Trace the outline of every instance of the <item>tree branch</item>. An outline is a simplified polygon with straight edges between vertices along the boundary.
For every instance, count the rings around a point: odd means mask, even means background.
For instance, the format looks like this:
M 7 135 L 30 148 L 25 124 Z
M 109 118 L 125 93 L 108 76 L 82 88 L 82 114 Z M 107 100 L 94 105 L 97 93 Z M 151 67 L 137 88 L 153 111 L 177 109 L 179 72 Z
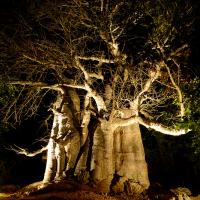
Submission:
M 47 65 L 48 63 L 49 62 L 44 62 L 35 57 L 34 58 L 30 56 L 24 54 L 23 57 L 34 62 L 36 62 L 42 65 Z
M 177 92 L 180 106 L 180 116 L 183 117 L 185 116 L 185 110 L 183 102 L 183 97 L 180 87 L 176 84 L 174 79 L 170 71 L 169 67 L 165 64 L 165 66 L 167 70 L 171 81 L 175 88 Z
M 175 130 L 177 129 L 172 129 L 168 127 L 166 127 L 159 123 L 151 122 L 141 118 L 142 117 L 138 117 L 138 123 L 146 127 L 147 128 L 149 128 L 161 133 L 168 135 L 175 136 L 183 135 L 189 132 L 190 130 L 183 129 Z
M 180 87 L 176 84 L 174 79 L 171 73 L 170 69 L 166 63 L 164 59 L 160 64 L 166 68 L 171 82 L 175 88 L 177 92 L 180 108 L 180 116 L 183 117 L 185 116 L 185 110 L 183 102 L 183 97 Z M 164 58 L 167 60 L 174 60 L 170 58 L 171 57 L 167 58 L 166 58 L 165 53 L 165 51 L 163 47 L 158 43 L 157 42 L 157 47 L 160 51 L 163 57 Z M 175 51 L 170 54 L 170 56 L 176 55 L 181 51 L 187 47 L 189 46 L 186 44 L 182 46 Z M 177 65 L 176 62 L 175 64 Z
M 106 105 L 105 102 L 101 96 L 94 90 L 86 83 L 85 82 L 85 87 L 88 92 L 88 95 L 94 99 L 96 103 L 98 111 L 102 110 L 107 111 Z
M 132 103 L 131 101 L 131 105 L 133 108 L 136 107 L 138 108 L 139 104 L 140 103 L 143 101 L 143 99 L 141 99 L 141 102 L 139 102 L 139 101 L 141 97 L 144 93 L 148 92 L 151 87 L 153 82 L 158 79 L 158 78 L 160 75 L 160 66 L 158 65 L 156 65 L 156 71 L 154 71 L 150 70 L 149 73 L 149 78 L 146 82 L 144 86 L 137 96 L 133 101 Z M 140 110 L 138 109 L 137 109 L 138 111 Z M 145 96 L 144 98 L 146 98 Z
M 145 126 L 147 128 L 149 128 L 162 133 L 168 135 L 177 136 L 185 134 L 189 132 L 191 130 L 180 129 L 178 130 L 163 126 L 162 124 L 149 121 L 140 117 L 134 116 L 136 117 L 132 117 L 125 119 L 118 119 L 114 120 L 113 127 L 116 128 L 120 126 L 127 126 L 131 125 L 135 123 Z
M 114 60 L 107 59 L 100 57 L 100 58 L 93 56 L 87 57 L 81 56 L 77 56 L 78 59 L 84 60 L 88 60 L 97 61 L 101 63 L 114 63 Z
M 90 58 L 96 58 L 94 57 L 88 57 L 88 58 L 86 57 L 75 56 L 75 60 L 76 64 L 83 73 L 86 81 L 89 83 L 91 83 L 91 78 L 94 78 L 103 80 L 104 78 L 101 73 L 101 72 L 97 74 L 98 73 L 91 73 L 86 71 L 84 67 L 80 62 L 79 59 L 86 60 L 91 60 Z M 100 63 L 102 63 L 100 59 L 99 62 Z
M 171 53 L 170 52 L 170 56 L 177 56 L 177 54 L 181 52 L 183 50 L 187 48 L 188 48 L 188 44 L 186 44 L 182 45 L 182 46 L 178 48 L 174 51 Z
M 79 89 L 87 90 L 85 86 L 84 85 L 68 84 L 59 84 L 49 85 L 45 83 L 41 82 L 24 81 L 13 81 L 11 82 L 10 83 L 10 84 L 15 85 L 23 85 L 27 86 L 26 85 L 39 88 L 42 89 L 49 89 L 57 91 L 59 91 L 63 94 L 65 93 L 64 89 L 61 87 L 67 87 Z
M 28 157 L 33 157 L 37 155 L 42 153 L 47 150 L 48 146 L 48 145 L 45 146 L 40 149 L 33 152 L 30 152 L 25 149 L 22 148 L 16 145 L 15 144 L 15 148 L 13 147 L 11 147 L 11 150 L 16 152 L 18 154 L 24 155 Z
M 61 92 L 63 95 L 65 92 L 62 87 L 64 85 L 60 84 L 49 85 L 43 82 L 39 82 L 25 81 L 13 81 L 11 82 L 10 83 L 10 84 L 15 85 L 22 85 L 26 86 L 27 85 L 32 87 L 36 87 L 42 89 L 49 89 Z

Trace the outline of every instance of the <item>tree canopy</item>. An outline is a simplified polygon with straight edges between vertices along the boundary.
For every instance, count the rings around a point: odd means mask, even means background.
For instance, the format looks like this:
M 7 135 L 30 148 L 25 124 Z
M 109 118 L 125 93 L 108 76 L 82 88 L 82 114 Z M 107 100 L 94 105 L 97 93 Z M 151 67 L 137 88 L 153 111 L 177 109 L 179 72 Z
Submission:
M 30 7 L 29 18 L 20 20 L 14 27 L 16 34 L 12 39 L 8 37 L 10 33 L 1 33 L 4 53 L 4 59 L 9 60 L 10 64 L 2 65 L 4 69 L 1 77 L 7 80 L 20 91 L 13 104 L 9 104 L 6 110 L 12 110 L 10 114 L 5 115 L 5 119 L 15 115 L 15 120 L 20 121 L 19 116 L 30 116 L 37 112 L 37 108 L 46 92 L 50 90 L 59 91 L 61 87 L 77 88 L 79 92 L 87 98 L 93 97 L 97 111 L 101 110 L 110 113 L 113 109 L 117 110 L 130 107 L 137 101 L 138 110 L 142 116 L 160 121 L 168 119 L 168 124 L 173 116 L 178 120 L 185 115 L 185 109 L 183 103 L 183 95 L 181 91 L 181 84 L 185 81 L 181 72 L 186 63 L 189 47 L 186 39 L 190 32 L 192 9 L 188 1 L 182 2 L 177 1 L 173 3 L 165 1 L 153 2 L 125 1 L 96 1 L 75 1 L 69 2 L 63 1 L 34 3 Z M 168 110 L 168 105 L 172 114 L 163 110 Z M 183 12 L 187 13 L 183 21 Z M 18 106 L 19 102 L 23 106 Z

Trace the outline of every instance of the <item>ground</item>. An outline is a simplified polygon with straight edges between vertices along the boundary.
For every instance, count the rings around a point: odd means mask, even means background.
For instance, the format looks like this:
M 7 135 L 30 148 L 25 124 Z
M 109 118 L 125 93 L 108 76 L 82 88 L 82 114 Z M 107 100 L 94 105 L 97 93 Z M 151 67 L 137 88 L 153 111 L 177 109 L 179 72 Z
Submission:
M 62 181 L 64 182 L 50 184 L 50 185 L 43 186 L 42 182 L 37 182 L 29 185 L 16 191 L 11 192 L 14 188 L 14 186 L 8 186 L 1 189 L 0 198 L 2 200 L 15 200 L 19 199 L 24 200 L 200 200 L 200 195 L 195 197 L 189 196 L 192 195 L 188 193 L 186 188 L 181 190 L 183 192 L 179 192 L 177 189 L 174 193 L 173 190 L 166 190 L 161 187 L 157 185 L 157 186 L 139 195 L 133 194 L 135 195 L 129 196 L 124 194 L 120 194 L 110 195 L 97 193 L 96 188 L 94 187 L 89 187 L 88 185 L 80 184 L 76 182 L 72 181 Z M 176 191 L 180 194 L 175 195 Z
M 99 194 L 94 190 L 96 189 L 83 184 L 79 184 L 75 182 L 71 181 L 63 181 L 63 182 L 51 184 L 47 186 L 43 187 L 41 182 L 37 182 L 20 189 L 13 193 L 9 193 L 8 190 L 6 194 L 5 192 L 3 198 L 3 193 L 0 193 L 1 194 L 0 199 L 11 200 L 19 199 L 24 200 L 51 200 L 49 199 L 56 200 L 108 200 L 117 200 L 121 199 L 124 200 L 131 199 L 124 195 L 112 196 L 105 194 Z

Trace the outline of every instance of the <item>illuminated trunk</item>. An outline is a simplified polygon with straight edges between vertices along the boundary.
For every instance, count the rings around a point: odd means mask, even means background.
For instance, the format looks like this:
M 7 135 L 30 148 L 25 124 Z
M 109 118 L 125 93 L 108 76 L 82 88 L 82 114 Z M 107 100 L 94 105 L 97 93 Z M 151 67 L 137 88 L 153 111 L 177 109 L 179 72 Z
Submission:
M 79 124 L 79 117 L 74 110 L 80 111 L 79 102 L 75 93 L 71 92 L 72 99 L 74 99 L 72 107 L 68 103 L 62 102 L 57 110 L 52 109 L 54 116 L 54 120 L 48 149 L 46 171 L 45 170 L 44 182 L 55 181 L 59 181 L 65 178 L 70 178 L 75 175 L 79 176 L 82 172 L 82 176 L 91 174 L 91 178 L 96 185 L 97 190 L 100 192 L 107 193 L 111 191 L 118 192 L 126 192 L 129 194 L 141 192 L 149 186 L 149 182 L 147 168 L 142 140 L 138 122 L 126 125 L 118 124 L 117 119 L 108 120 L 99 118 L 99 122 L 95 130 L 94 134 L 89 133 L 90 128 L 89 127 L 91 119 L 91 111 L 85 108 L 82 113 L 81 124 Z M 125 119 L 133 115 L 132 110 L 123 111 Z M 78 125 L 80 128 L 80 133 L 78 130 Z
M 66 157 L 64 145 L 62 143 L 61 144 L 59 140 L 63 138 L 67 132 L 67 128 L 68 118 L 67 118 L 65 113 L 62 114 L 65 116 L 59 115 L 58 116 L 58 132 L 56 136 L 56 142 L 55 153 L 57 164 L 57 168 L 56 172 L 55 181 L 59 181 L 63 179 L 63 173 L 65 169 Z
M 137 123 L 130 125 L 114 129 L 112 121 L 108 121 L 104 119 L 101 119 L 99 124 L 96 129 L 93 138 L 91 138 L 92 134 L 88 134 L 88 128 L 89 120 L 86 121 L 82 128 L 82 140 L 74 125 L 72 114 L 68 106 L 64 106 L 61 113 L 65 113 L 68 117 L 66 121 L 65 114 L 54 118 L 54 124 L 52 130 L 52 137 L 49 142 L 49 146 L 47 160 L 47 165 L 44 179 L 46 182 L 52 180 L 58 181 L 63 179 L 63 174 L 69 172 L 69 171 L 78 175 L 84 170 L 85 171 L 91 172 L 93 181 L 96 185 L 97 191 L 105 193 L 112 191 L 119 193 L 122 192 L 126 192 L 129 194 L 136 193 L 140 193 L 149 187 L 149 183 L 148 174 L 141 134 L 139 126 Z M 71 132 L 63 143 L 59 143 L 59 140 L 55 142 L 52 138 L 56 136 L 56 138 L 64 138 L 67 130 L 66 123 L 70 124 Z M 81 142 L 83 146 L 86 148 L 81 149 Z M 88 167 L 88 160 L 90 163 L 90 167 Z M 92 149 L 92 153 L 88 151 Z M 94 142 L 89 142 L 90 140 Z
M 135 193 L 140 193 L 149 187 L 149 182 L 147 164 L 145 160 L 145 155 L 139 125 L 135 124 L 124 127 L 117 128 L 114 132 L 112 128 L 112 123 L 108 123 L 103 122 L 97 129 L 94 135 L 93 152 L 92 166 L 91 168 L 93 172 L 93 178 L 97 185 L 98 190 L 102 192 L 108 192 L 111 190 L 118 193 L 122 192 L 126 192 L 130 194 Z M 113 180 L 114 176 L 116 178 L 114 182 Z
M 55 150 L 55 154 L 57 163 L 57 166 L 56 175 L 54 179 L 55 181 L 59 181 L 63 179 L 63 175 L 64 175 L 63 173 L 65 169 L 66 158 L 65 154 L 65 150 L 63 146 L 64 145 L 56 144 Z
M 118 128 L 115 132 L 115 137 L 114 141 L 115 147 L 115 172 L 118 178 L 118 179 L 117 183 L 113 186 L 113 190 L 116 192 L 123 192 L 124 190 L 128 193 L 141 193 L 145 188 L 146 190 L 149 186 L 149 182 L 147 165 L 145 159 L 145 154 L 142 141 L 140 129 L 138 124 L 135 124 L 120 128 Z
M 107 120 L 102 120 L 101 124 L 96 130 L 94 136 L 93 149 L 92 156 L 92 162 L 91 169 L 93 172 L 93 178 L 97 185 L 98 190 L 102 192 L 107 193 L 110 191 L 111 182 L 113 178 L 114 173 L 114 169 L 113 156 L 114 156 L 113 151 L 113 134 L 114 132 L 112 128 L 112 124 L 106 121 Z
M 70 108 L 66 103 L 63 107 L 62 112 L 65 113 L 68 118 L 68 127 L 66 127 L 66 124 L 63 124 L 67 130 L 63 131 L 63 132 L 65 135 L 63 139 L 64 141 L 63 145 L 65 150 L 66 156 L 66 164 L 65 173 L 72 172 L 72 173 L 75 171 L 75 167 L 77 162 L 77 158 L 79 154 L 81 145 L 81 140 L 80 135 L 75 125 L 75 122 L 77 121 L 74 120 L 72 112 Z M 68 133 L 65 132 L 69 131 L 68 132 Z
M 58 98 L 54 106 L 51 110 L 52 110 L 54 115 L 54 119 L 51 134 L 49 141 L 47 155 L 47 159 L 46 168 L 44 176 L 43 182 L 46 183 L 53 181 L 60 181 L 67 176 L 71 175 L 75 169 L 75 165 L 77 161 L 77 157 L 79 153 L 80 149 L 80 137 L 79 133 L 74 125 L 74 121 L 72 112 L 66 101 L 65 103 L 65 99 L 62 95 L 62 97 Z
M 49 140 L 47 152 L 47 156 L 46 167 L 44 176 L 43 181 L 45 183 L 51 182 L 54 178 L 56 171 L 56 161 L 55 150 L 56 144 L 54 140 L 52 139 L 57 135 L 58 131 L 58 116 L 54 115 L 54 119 L 50 137 L 52 137 Z
M 91 116 L 91 115 L 90 111 L 86 110 L 85 109 L 85 113 L 84 111 L 81 127 L 82 128 L 81 135 L 81 146 L 82 148 L 80 154 L 80 158 L 76 167 L 76 173 L 79 174 L 81 172 L 88 170 L 88 168 L 87 164 L 88 160 L 90 144 L 89 132 L 88 127 L 90 122 Z
M 55 150 L 55 142 L 51 139 L 50 138 L 48 145 L 47 159 L 45 172 L 43 180 L 44 183 L 48 183 L 52 181 L 54 178 L 56 171 L 56 165 Z

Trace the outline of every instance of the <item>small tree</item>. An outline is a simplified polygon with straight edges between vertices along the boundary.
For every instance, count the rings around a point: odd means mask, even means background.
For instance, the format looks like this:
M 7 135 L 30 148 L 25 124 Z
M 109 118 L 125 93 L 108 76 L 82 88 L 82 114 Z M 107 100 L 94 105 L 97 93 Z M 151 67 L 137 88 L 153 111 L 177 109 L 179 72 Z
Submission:
M 49 1 L 33 6 L 30 23 L 32 27 L 27 26 L 24 31 L 20 30 L 18 39 L 9 43 L 14 44 L 15 62 L 9 65 L 10 69 L 6 71 L 7 83 L 18 88 L 18 95 L 12 104 L 5 106 L 5 121 L 14 117 L 15 121 L 20 121 L 22 116 L 29 116 L 36 113 L 43 97 L 49 92 L 53 97 L 51 105 L 49 109 L 54 116 L 48 146 L 33 153 L 29 153 L 22 149 L 17 151 L 28 156 L 32 156 L 47 149 L 47 161 L 44 179 L 44 183 L 61 180 L 72 175 L 77 175 L 81 180 L 85 180 L 90 176 L 100 191 L 107 192 L 111 190 L 118 192 L 140 192 L 149 187 L 149 181 L 147 167 L 140 130 L 140 125 L 150 128 L 165 134 L 176 136 L 188 133 L 186 129 L 176 129 L 174 122 L 183 120 L 185 115 L 184 96 L 181 90 L 182 81 L 181 68 L 188 51 L 188 47 L 184 39 L 179 33 L 188 25 L 186 21 L 181 25 L 179 15 L 186 11 L 189 16 L 191 9 L 188 3 L 178 1 L 174 3 L 165 1 L 154 2 L 128 1 L 90 1 L 75 0 L 71 1 Z

